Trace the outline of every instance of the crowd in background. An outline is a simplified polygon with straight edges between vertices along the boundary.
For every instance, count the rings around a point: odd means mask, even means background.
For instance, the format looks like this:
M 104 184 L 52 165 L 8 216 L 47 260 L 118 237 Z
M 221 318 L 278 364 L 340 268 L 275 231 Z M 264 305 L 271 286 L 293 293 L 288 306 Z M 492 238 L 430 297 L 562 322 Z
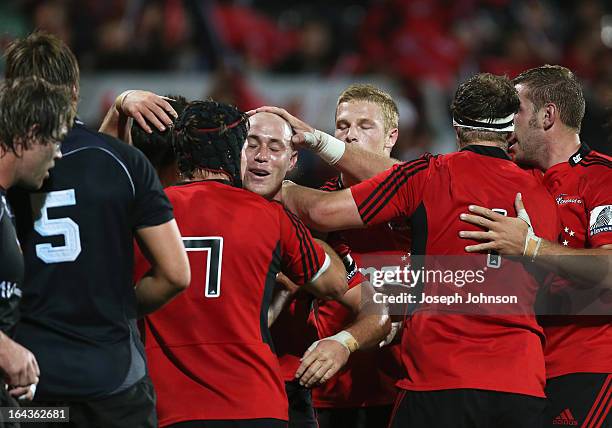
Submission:
M 612 3 L 602 0 L 561 1 L 517 0 L 340 0 L 333 1 L 221 0 L 13 0 L 0 4 L 0 52 L 13 37 L 23 36 L 36 27 L 60 36 L 75 52 L 84 75 L 111 72 L 202 72 L 213 79 L 207 94 L 247 110 L 270 102 L 263 91 L 250 84 L 248 76 L 254 73 L 279 74 L 286 76 L 315 76 L 322 80 L 343 76 L 361 80 L 366 76 L 377 75 L 392 81 L 400 93 L 393 95 L 406 100 L 408 115 L 400 118 L 400 138 L 393 154 L 402 159 L 412 158 L 424 151 L 449 151 L 452 147 L 435 143 L 441 140 L 448 143 L 453 137 L 448 106 L 456 85 L 479 70 L 513 77 L 524 69 L 547 63 L 569 66 L 583 81 L 588 102 L 581 138 L 600 152 L 612 153 L 612 130 L 609 126 L 612 101 Z M 298 101 L 286 107 L 299 115 L 302 104 Z

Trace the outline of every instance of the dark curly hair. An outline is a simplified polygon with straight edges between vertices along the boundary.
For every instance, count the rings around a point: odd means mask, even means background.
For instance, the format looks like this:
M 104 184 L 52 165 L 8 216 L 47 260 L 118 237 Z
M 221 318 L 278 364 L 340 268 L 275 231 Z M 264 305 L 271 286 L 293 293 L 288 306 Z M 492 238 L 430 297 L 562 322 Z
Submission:
M 240 174 L 241 151 L 248 132 L 248 121 L 246 115 L 233 106 L 211 100 L 197 101 L 189 103 L 183 112 L 177 119 L 175 123 L 175 151 L 177 156 L 179 169 L 182 175 L 188 178 L 192 178 L 197 170 L 223 171 L 230 175 L 233 185 L 240 188 L 242 184 Z
M 156 169 L 162 168 L 172 164 L 176 160 L 176 156 L 173 146 L 173 139 L 174 127 L 167 128 L 164 132 L 160 131 L 154 126 L 151 126 L 152 133 L 146 132 L 135 120 L 130 131 L 133 145 L 141 151 L 149 160 Z M 188 103 L 187 99 L 178 95 L 165 95 L 168 102 L 179 115 L 183 112 Z

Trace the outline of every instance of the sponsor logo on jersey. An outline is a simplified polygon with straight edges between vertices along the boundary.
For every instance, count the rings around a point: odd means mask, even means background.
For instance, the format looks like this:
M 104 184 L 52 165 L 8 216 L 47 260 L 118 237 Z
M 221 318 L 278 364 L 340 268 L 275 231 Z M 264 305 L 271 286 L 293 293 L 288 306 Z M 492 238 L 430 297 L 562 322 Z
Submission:
M 559 205 L 569 204 L 572 203 L 579 204 L 583 204 L 583 203 L 582 199 L 576 196 L 572 197 L 571 197 L 566 194 L 560 194 L 556 199 L 556 203 Z
M 574 426 L 578 426 L 578 422 L 576 420 L 573 416 L 569 408 L 567 408 L 561 412 L 558 416 L 554 418 L 552 424 L 555 425 Z
M 6 281 L 2 281 L 0 284 L 0 298 L 5 299 L 10 299 L 14 295 L 21 298 L 21 291 L 18 287 L 16 282 Z
M 604 232 L 612 232 L 612 205 L 605 205 L 596 207 L 591 211 L 590 216 L 590 224 L 589 222 L 590 235 L 593 236 L 599 233 Z

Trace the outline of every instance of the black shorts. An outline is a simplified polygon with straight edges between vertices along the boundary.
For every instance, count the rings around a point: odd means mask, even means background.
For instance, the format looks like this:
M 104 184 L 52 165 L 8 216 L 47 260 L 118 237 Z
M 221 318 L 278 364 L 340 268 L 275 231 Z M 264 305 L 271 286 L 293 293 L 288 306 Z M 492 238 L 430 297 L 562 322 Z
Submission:
M 29 406 L 62 407 L 69 407 L 70 423 L 37 423 L 21 424 L 22 428 L 70 428 L 74 427 L 99 428 L 157 428 L 157 417 L 155 408 L 156 398 L 153 386 L 150 377 L 146 376 L 141 380 L 126 390 L 108 397 L 83 401 L 34 401 L 28 404 Z
M 548 400 L 543 427 L 576 426 L 588 428 L 612 428 L 612 417 L 610 411 L 612 404 L 612 374 L 582 373 L 575 373 L 548 379 L 546 390 Z
M 243 420 L 210 420 L 188 421 L 169 425 L 165 428 L 287 428 L 287 422 L 276 419 L 247 419 Z
M 390 405 L 386 406 L 376 406 L 353 408 L 317 408 L 317 416 L 320 428 L 388 428 L 390 417 L 392 412 L 393 406 Z
M 392 416 L 391 428 L 508 428 L 531 428 L 540 427 L 547 400 L 542 398 L 510 393 L 470 389 L 455 389 L 453 390 L 425 391 L 402 391 L 399 395 Z
M 285 386 L 289 407 L 289 428 L 317 428 L 318 426 L 314 409 L 312 405 L 312 399 L 311 390 L 300 385 L 298 381 L 285 382 Z
M 9 394 L 4 383 L 0 380 L 0 407 L 13 407 L 18 408 L 19 406 L 18 402 Z M 19 428 L 21 424 L 14 422 L 6 422 L 3 418 L 1 413 L 0 416 L 0 427 L 7 428 Z

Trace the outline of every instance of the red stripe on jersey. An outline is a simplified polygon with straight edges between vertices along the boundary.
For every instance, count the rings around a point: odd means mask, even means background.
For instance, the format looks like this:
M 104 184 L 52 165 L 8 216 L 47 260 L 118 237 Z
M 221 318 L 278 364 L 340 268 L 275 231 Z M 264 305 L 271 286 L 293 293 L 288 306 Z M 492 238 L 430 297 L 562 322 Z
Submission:
M 410 177 L 423 170 L 427 169 L 429 161 L 424 159 L 420 159 L 409 163 L 398 166 L 364 201 L 359 207 L 359 211 L 365 224 L 371 221 L 390 199 L 394 197 L 396 192 L 403 184 L 407 182 Z

